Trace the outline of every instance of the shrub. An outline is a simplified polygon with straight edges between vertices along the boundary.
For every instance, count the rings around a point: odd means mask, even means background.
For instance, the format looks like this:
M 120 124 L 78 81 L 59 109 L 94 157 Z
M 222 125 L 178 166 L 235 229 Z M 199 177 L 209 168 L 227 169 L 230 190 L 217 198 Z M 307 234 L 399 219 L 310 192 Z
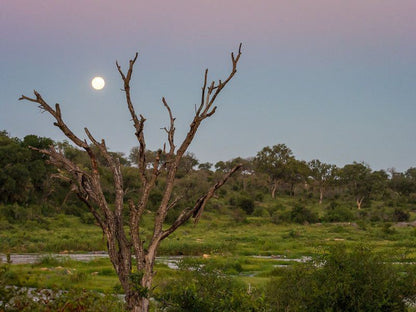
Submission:
M 393 213 L 392 219 L 396 222 L 401 222 L 408 221 L 410 218 L 410 213 L 400 208 L 396 208 Z
M 264 199 L 264 194 L 260 192 L 258 192 L 254 195 L 254 199 L 257 201 L 258 201 L 262 202 Z
M 309 209 L 300 204 L 296 204 L 292 209 L 290 212 L 290 220 L 293 222 L 302 224 L 307 223 L 313 223 L 318 222 L 318 218 L 317 214 L 313 212 Z
M 228 201 L 229 204 L 234 207 L 242 209 L 245 213 L 249 214 L 249 215 L 253 213 L 254 209 L 254 200 L 250 197 L 246 195 L 240 195 L 236 196 L 231 196 Z
M 264 208 L 260 207 L 257 207 L 254 209 L 253 216 L 260 217 L 269 218 L 270 216 L 270 214 L 268 210 Z
M 237 206 L 243 210 L 249 215 L 250 215 L 253 213 L 254 209 L 254 201 L 252 198 L 248 197 L 239 197 L 237 202 Z
M 274 211 L 271 218 L 272 223 L 276 224 L 280 224 L 282 223 L 291 221 L 291 216 L 290 212 L 284 212 L 286 211 L 280 212 L 278 211 Z
M 339 205 L 339 204 L 335 202 L 331 202 L 329 206 L 327 208 L 325 213 L 323 217 L 323 220 L 329 222 L 344 222 L 353 221 L 354 219 L 354 215 L 350 208 L 343 207 Z
M 184 261 L 179 264 L 180 276 L 176 279 L 168 281 L 161 290 L 160 293 L 155 295 L 156 300 L 160 303 L 160 307 L 162 311 L 172 312 L 187 311 L 209 312 L 214 311 L 242 311 L 260 311 L 260 301 L 255 295 L 248 292 L 248 288 L 243 284 L 224 274 L 219 270 L 190 261 Z
M 279 279 L 274 279 L 267 285 L 266 296 L 266 301 L 273 311 L 360 311 L 406 311 L 404 299 L 413 297 L 416 293 L 414 288 L 415 278 L 414 272 L 401 272 L 399 267 L 387 262 L 379 256 L 371 252 L 367 247 L 359 246 L 349 253 L 345 250 L 345 246 L 338 246 L 331 248 L 329 253 L 309 263 L 296 265 L 283 272 L 283 276 Z M 409 265 L 406 269 L 415 271 Z
M 95 223 L 95 219 L 91 212 L 85 212 L 80 215 L 80 219 L 81 223 L 88 224 L 93 224 Z
M 11 288 L 11 295 L 6 299 L 9 299 L 5 305 L 8 309 L 2 310 L 0 304 L 0 311 L 11 311 L 30 312 L 35 311 L 39 312 L 62 311 L 73 311 L 94 312 L 98 311 L 109 312 L 123 312 L 125 311 L 123 302 L 116 295 L 106 294 L 105 295 L 91 291 L 79 290 L 64 291 L 40 289 L 21 289 Z

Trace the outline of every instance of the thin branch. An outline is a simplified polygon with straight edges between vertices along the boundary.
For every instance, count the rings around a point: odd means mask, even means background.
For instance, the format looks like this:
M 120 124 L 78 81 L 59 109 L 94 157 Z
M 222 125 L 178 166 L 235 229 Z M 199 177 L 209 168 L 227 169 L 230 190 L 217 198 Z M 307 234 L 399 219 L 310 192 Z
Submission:
M 205 95 L 207 83 L 208 75 L 208 69 L 205 70 L 204 78 L 204 82 L 202 87 L 201 102 L 199 107 L 195 115 L 199 116 L 200 113 L 204 105 Z
M 194 222 L 197 223 L 199 220 L 204 209 L 206 205 L 209 200 L 222 185 L 238 170 L 242 167 L 242 164 L 239 164 L 234 167 L 226 174 L 223 177 L 223 178 L 210 188 L 207 193 L 199 198 L 193 208 L 184 209 L 174 222 L 169 228 L 162 232 L 161 240 L 167 237 L 172 233 L 180 226 L 186 222 L 191 216 L 194 218 Z
M 212 107 L 213 104 L 218 96 L 222 90 L 234 76 L 237 71 L 237 65 L 241 55 L 242 44 L 240 43 L 237 56 L 235 58 L 234 53 L 231 53 L 232 65 L 232 69 L 228 77 L 222 82 L 220 79 L 217 86 L 213 80 L 209 86 L 207 86 L 207 82 L 208 70 L 205 71 L 204 78 L 204 83 L 202 88 L 201 101 L 200 107 L 198 109 L 190 126 L 188 133 L 183 142 L 179 148 L 177 152 L 177 162 L 179 162 L 181 157 L 186 151 L 193 139 L 200 124 L 202 120 L 213 115 L 216 110 L 216 106 Z
M 60 107 L 58 103 L 55 104 L 55 110 L 48 104 L 35 89 L 34 92 L 35 98 L 31 98 L 23 95 L 18 100 L 25 100 L 33 102 L 38 103 L 40 108 L 48 112 L 54 117 L 56 121 L 54 124 L 56 126 L 75 144 L 80 147 L 85 149 L 89 147 L 84 141 L 79 138 L 69 129 L 65 123 L 62 118 Z
M 127 104 L 130 114 L 132 118 L 135 129 L 135 134 L 139 142 L 139 160 L 138 164 L 141 176 L 142 183 L 145 184 L 147 182 L 145 173 L 146 169 L 146 164 L 145 155 L 146 147 L 144 135 L 143 131 L 144 129 L 144 124 L 146 120 L 141 114 L 139 119 L 136 113 L 131 99 L 130 88 L 130 82 L 133 71 L 134 65 L 138 57 L 138 53 L 136 51 L 135 57 L 129 61 L 129 66 L 126 76 L 123 72 L 117 61 L 116 66 L 119 72 L 124 84 L 124 90 Z
M 173 116 L 171 109 L 167 103 L 164 97 L 163 96 L 162 101 L 163 103 L 168 112 L 170 120 L 170 125 L 169 129 L 164 128 L 168 135 L 168 140 L 170 148 L 169 155 L 170 159 L 172 157 L 175 151 L 174 139 L 175 129 L 174 125 L 175 119 Z

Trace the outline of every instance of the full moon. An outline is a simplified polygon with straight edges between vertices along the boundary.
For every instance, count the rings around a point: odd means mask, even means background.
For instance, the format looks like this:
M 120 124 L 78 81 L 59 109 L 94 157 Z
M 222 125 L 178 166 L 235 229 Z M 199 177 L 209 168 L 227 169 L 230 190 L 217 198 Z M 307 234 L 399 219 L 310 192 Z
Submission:
M 105 82 L 103 78 L 98 76 L 96 77 L 94 77 L 91 82 L 92 87 L 96 90 L 100 90 L 104 88 L 105 84 Z

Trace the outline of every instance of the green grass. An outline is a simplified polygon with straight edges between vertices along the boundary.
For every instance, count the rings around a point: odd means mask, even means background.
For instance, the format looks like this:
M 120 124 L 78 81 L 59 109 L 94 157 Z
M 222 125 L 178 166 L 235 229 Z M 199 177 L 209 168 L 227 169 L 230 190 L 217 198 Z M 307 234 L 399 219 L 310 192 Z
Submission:
M 87 225 L 80 222 L 79 218 L 74 216 L 59 215 L 53 218 L 46 218 L 46 223 L 27 222 L 24 224 L 13 224 L 12 228 L 0 233 L 0 252 L 7 253 L 24 253 L 47 252 L 74 251 L 84 251 L 105 250 L 106 245 L 102 235 L 102 231 L 96 226 L 92 225 Z
M 323 247 L 341 242 L 348 246 L 364 243 L 371 245 L 377 250 L 390 253 L 398 249 L 406 249 L 407 256 L 411 260 L 416 260 L 416 230 L 411 227 L 395 227 L 385 223 L 364 224 L 348 223 L 321 223 L 308 225 L 290 224 L 274 224 L 266 218 L 260 217 L 247 217 L 245 222 L 236 223 L 228 215 L 219 215 L 209 211 L 199 224 L 195 225 L 191 222 L 180 228 L 160 245 L 159 255 L 179 255 L 200 256 L 204 254 L 228 256 L 273 255 L 282 255 L 292 258 L 315 254 Z M 72 216 L 59 216 L 48 219 L 48 225 L 35 225 L 31 224 L 13 225 L 12 229 L 0 232 L 0 253 L 20 253 L 35 252 L 46 253 L 67 251 L 72 252 L 78 252 L 106 250 L 106 245 L 100 228 L 94 225 L 87 225 L 80 222 L 79 218 Z M 150 231 L 145 229 L 144 233 L 149 235 Z M 150 219 L 145 222 L 150 224 Z
M 235 276 L 251 285 L 260 287 L 269 280 L 270 276 L 277 276 L 283 269 L 275 265 L 290 265 L 290 262 L 277 259 L 257 258 L 252 256 L 277 256 L 290 259 L 322 254 L 328 246 L 342 244 L 349 248 L 362 244 L 370 245 L 375 252 L 389 255 L 391 261 L 411 262 L 416 261 L 416 229 L 409 227 L 395 227 L 387 223 L 374 223 L 360 221 L 356 223 L 320 223 L 307 225 L 293 224 L 273 224 L 270 217 L 247 216 L 243 222 L 236 222 L 231 211 L 221 208 L 215 211 L 208 209 L 197 226 L 191 222 L 180 228 L 161 244 L 158 256 L 171 256 L 182 255 L 192 257 L 198 262 L 220 268 L 227 274 Z M 6 224 L 5 229 L 0 232 L 0 253 L 39 253 L 80 252 L 106 250 L 106 244 L 100 228 L 96 226 L 82 223 L 78 217 L 59 215 L 52 218 L 44 218 L 41 223 L 29 221 L 24 224 Z M 72 288 L 82 288 L 106 292 L 116 290 L 119 284 L 109 259 L 100 259 L 89 262 L 78 262 L 67 259 L 56 259 L 45 257 L 37 265 L 12 265 L 11 269 L 18 277 L 18 283 L 25 286 L 67 289 Z M 274 202 L 269 198 L 256 206 L 272 211 L 285 211 L 296 201 L 289 197 L 283 197 Z M 168 268 L 165 264 L 159 263 L 154 270 L 157 271 L 155 285 L 162 285 L 167 278 L 174 278 L 179 272 Z M 152 217 L 147 214 L 143 222 L 143 237 L 150 237 Z M 315 203 L 309 203 L 308 208 L 322 215 L 323 208 Z

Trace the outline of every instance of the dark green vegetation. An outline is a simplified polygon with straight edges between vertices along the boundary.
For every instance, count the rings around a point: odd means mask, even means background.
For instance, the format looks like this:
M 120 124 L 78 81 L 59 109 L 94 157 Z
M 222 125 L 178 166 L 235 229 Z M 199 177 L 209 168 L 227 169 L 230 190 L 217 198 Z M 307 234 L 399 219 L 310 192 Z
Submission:
M 297 160 L 286 145 L 281 144 L 258 151 L 257 157 L 246 159 L 237 158 L 230 161 L 220 161 L 214 165 L 207 163 L 200 164 L 192 154 L 185 155 L 176 174 L 178 179 L 175 188 L 175 193 L 184 199 L 179 206 L 170 211 L 169 218 L 174 220 L 178 212 L 185 206 L 194 202 L 207 187 L 238 163 L 243 163 L 244 168 L 219 191 L 218 200 L 210 204 L 211 210 L 223 211 L 233 215 L 235 220 L 242 221 L 248 216 L 266 217 L 275 223 L 300 223 L 366 221 L 373 222 L 382 221 L 393 222 L 408 221 L 411 213 L 416 207 L 416 168 L 411 168 L 402 173 L 391 169 L 388 173 L 382 170 L 374 171 L 366 164 L 353 162 L 341 168 L 315 160 L 308 162 Z M 50 139 L 29 135 L 22 140 L 10 137 L 4 130 L 0 135 L 0 228 L 11 224 L 31 221 L 42 223 L 42 218 L 61 214 L 78 216 L 87 224 L 95 223 L 93 218 L 71 190 L 69 182 L 58 178 L 62 173 L 46 163 L 43 155 L 28 147 L 43 148 L 53 144 L 69 159 L 84 169 L 91 165 L 87 154 L 65 142 L 54 142 Z M 136 173 L 137 149 L 133 148 L 127 159 L 120 153 L 111 153 L 117 156 L 123 166 L 124 188 L 129 191 L 126 199 L 137 199 L 141 184 Z M 109 202 L 114 198 L 111 173 L 102 168 L 101 176 L 104 190 Z M 150 196 L 149 211 L 153 210 L 161 199 L 164 183 L 162 178 Z M 151 165 L 157 152 L 148 151 L 146 161 Z M 273 202 L 268 194 L 277 199 Z
M 182 207 L 194 203 L 204 190 L 237 163 L 242 162 L 245 168 L 233 177 L 209 203 L 199 224 L 188 223 L 163 242 L 157 256 L 184 256 L 177 270 L 169 268 L 161 259 L 156 266 L 155 288 L 151 290 L 153 309 L 169 311 L 407 311 L 412 305 L 404 305 L 404 298 L 411 299 L 416 295 L 413 263 L 416 259 L 416 231 L 413 226 L 416 208 L 416 168 L 411 168 L 402 173 L 396 172 L 373 171 L 364 163 L 352 163 L 340 168 L 315 160 L 307 162 L 297 160 L 288 147 L 282 144 L 262 149 L 253 159 L 236 159 L 215 164 L 200 164 L 191 153 L 184 158 L 177 173 L 176 194 L 185 200 L 167 216 L 174 221 Z M 88 169 L 89 161 L 84 153 L 68 144 L 34 136 L 28 136 L 21 140 L 2 132 L 0 138 L 0 252 L 7 254 L 31 252 L 50 253 L 106 250 L 106 243 L 101 231 L 88 211 L 71 191 L 67 182 L 54 178 L 59 172 L 47 164 L 39 153 L 31 150 L 27 146 L 42 148 L 54 143 L 69 159 Z M 86 263 L 74 261 L 67 258 L 57 259 L 46 256 L 37 264 L 1 266 L 0 293 L 2 305 L 11 297 L 16 298 L 14 310 L 27 311 L 122 311 L 122 305 L 114 295 L 120 292 L 120 285 L 109 260 L 101 259 Z M 136 178 L 135 156 L 137 151 L 133 149 L 128 159 L 117 153 L 122 163 L 126 189 L 140 190 L 140 182 Z M 163 178 L 150 196 L 149 210 L 143 220 L 143 235 L 151 236 L 152 212 L 160 200 L 164 184 Z M 22 288 L 8 288 L 7 285 L 50 289 L 41 305 L 32 301 Z M 111 173 L 101 172 L 103 186 L 110 202 L 113 197 Z M 313 261 L 299 264 L 296 260 L 306 256 L 313 256 Z M 127 197 L 137 200 L 138 193 L 127 191 Z M 150 163 L 155 154 L 149 150 L 147 159 Z M 135 282 L 134 271 L 131 283 Z
M 267 286 L 266 292 L 271 305 L 278 311 L 341 311 L 345 312 L 352 311 L 404 311 L 407 305 L 403 298 L 414 298 L 415 292 L 414 288 L 416 280 L 414 267 L 406 267 L 394 266 L 385 262 L 385 259 L 374 254 L 364 247 L 355 248 L 350 254 L 338 246 L 331 249 L 329 253 L 315 259 L 316 261 L 286 269 L 280 278 L 273 279 Z

